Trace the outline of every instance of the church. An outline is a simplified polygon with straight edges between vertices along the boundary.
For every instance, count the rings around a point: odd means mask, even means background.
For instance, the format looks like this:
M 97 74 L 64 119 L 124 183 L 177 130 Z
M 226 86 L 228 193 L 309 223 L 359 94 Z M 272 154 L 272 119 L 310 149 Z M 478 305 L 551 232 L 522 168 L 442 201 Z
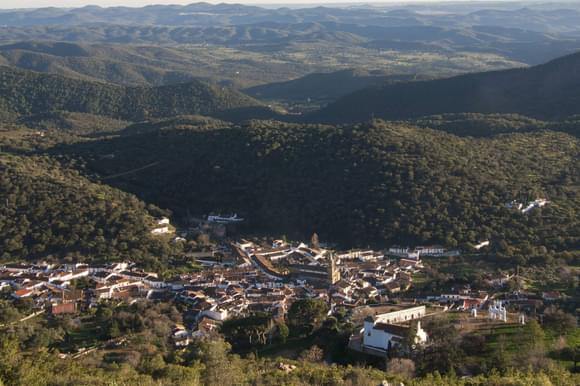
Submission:
M 428 338 L 427 333 L 422 329 L 420 320 L 425 314 L 425 306 L 419 306 L 369 317 L 365 318 L 363 331 L 361 331 L 363 336 L 362 343 L 363 348 L 387 352 L 394 348 L 403 346 L 411 333 L 415 334 L 413 341 L 415 345 L 421 345 L 427 342 Z

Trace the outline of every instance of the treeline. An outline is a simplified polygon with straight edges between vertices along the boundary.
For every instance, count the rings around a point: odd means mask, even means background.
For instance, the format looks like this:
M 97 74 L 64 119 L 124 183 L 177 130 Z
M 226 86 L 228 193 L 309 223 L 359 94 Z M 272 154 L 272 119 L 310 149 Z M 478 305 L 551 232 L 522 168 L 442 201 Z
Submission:
M 153 206 L 148 206 L 134 196 L 105 185 L 96 184 L 81 176 L 78 172 L 61 167 L 58 162 L 42 156 L 25 157 L 3 154 L 0 161 L 0 259 L 6 261 L 22 259 L 55 258 L 67 258 L 77 261 L 92 259 L 103 260 L 127 258 L 141 262 L 147 266 L 159 268 L 164 258 L 171 255 L 172 248 L 168 242 L 151 237 L 150 231 L 154 223 L 152 218 L 166 213 Z
M 4 67 L 0 67 L 0 119 L 7 119 L 62 110 L 67 111 L 94 114 L 132 121 L 139 121 L 157 117 L 169 117 L 182 114 L 195 114 L 210 115 L 222 111 L 260 105 L 251 98 L 228 88 L 208 84 L 198 81 L 173 85 L 154 87 L 125 87 L 68 78 L 56 75 L 43 74 Z
M 280 233 L 298 231 L 302 237 L 318 232 L 324 239 L 337 241 L 347 246 L 442 243 L 450 247 L 466 247 L 490 238 L 501 256 L 523 254 L 529 256 L 574 250 L 579 246 L 579 217 L 580 199 L 575 188 L 579 180 L 579 140 L 566 134 L 550 132 L 507 135 L 488 139 L 470 139 L 406 125 L 378 121 L 350 126 L 296 125 L 262 121 L 226 128 L 221 123 L 213 130 L 185 124 L 164 127 L 160 124 L 148 130 L 142 125 L 138 134 L 58 148 L 53 152 L 86 161 L 90 171 L 109 176 L 156 162 L 156 166 L 144 171 L 106 181 L 136 194 L 146 201 L 178 211 L 213 212 L 237 212 L 247 219 L 250 226 Z M 526 202 L 542 197 L 552 201 L 549 205 L 526 214 L 504 207 L 511 200 Z M 114 159 L 103 159 L 104 154 L 115 154 Z

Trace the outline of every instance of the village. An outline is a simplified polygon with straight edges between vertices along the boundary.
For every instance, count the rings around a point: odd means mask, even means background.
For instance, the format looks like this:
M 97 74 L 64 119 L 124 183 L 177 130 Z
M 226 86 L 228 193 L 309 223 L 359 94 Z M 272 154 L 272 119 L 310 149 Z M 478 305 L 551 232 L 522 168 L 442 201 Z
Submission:
M 461 314 L 462 324 L 501 323 L 525 324 L 530 311 L 545 303 L 558 301 L 561 295 L 557 292 L 536 294 L 510 293 L 502 289 L 507 282 L 514 279 L 514 274 L 488 278 L 488 288 L 496 288 L 497 292 L 462 286 L 437 294 L 412 291 L 415 277 L 423 273 L 425 260 L 459 256 L 461 251 L 440 246 L 391 247 L 383 251 L 368 249 L 337 251 L 320 244 L 315 233 L 309 244 L 275 239 L 269 241 L 225 238 L 211 247 L 189 254 L 201 268 L 192 272 L 162 279 L 157 273 L 144 271 L 131 262 L 114 262 L 103 264 L 55 264 L 46 262 L 7 264 L 0 266 L 0 291 L 14 301 L 26 300 L 32 304 L 32 313 L 15 324 L 42 313 L 50 317 L 80 314 L 96 307 L 103 302 L 130 302 L 141 301 L 179 303 L 192 317 L 187 325 L 175 325 L 173 339 L 175 347 L 185 347 L 197 337 L 208 336 L 218 331 L 224 321 L 264 312 L 276 320 L 283 320 L 292 304 L 300 299 L 318 299 L 329 305 L 329 316 L 337 309 L 347 310 L 356 329 L 350 340 L 349 349 L 377 356 L 385 356 L 395 347 L 400 347 L 409 339 L 417 345 L 428 345 L 430 335 L 421 326 L 422 319 L 445 313 Z M 170 226 L 168 219 L 160 219 L 152 234 L 165 234 Z M 476 250 L 487 247 L 488 241 L 475 246 Z M 218 221 L 233 221 L 219 217 Z

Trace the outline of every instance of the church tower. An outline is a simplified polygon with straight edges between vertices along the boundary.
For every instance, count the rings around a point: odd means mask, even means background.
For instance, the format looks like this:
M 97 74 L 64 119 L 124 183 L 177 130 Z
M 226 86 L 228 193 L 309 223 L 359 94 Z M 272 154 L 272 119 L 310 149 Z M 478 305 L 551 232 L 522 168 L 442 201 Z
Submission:
M 329 256 L 328 277 L 328 279 L 331 285 L 333 285 L 339 281 L 340 281 L 340 271 L 337 265 L 336 259 L 333 253 L 331 252 Z

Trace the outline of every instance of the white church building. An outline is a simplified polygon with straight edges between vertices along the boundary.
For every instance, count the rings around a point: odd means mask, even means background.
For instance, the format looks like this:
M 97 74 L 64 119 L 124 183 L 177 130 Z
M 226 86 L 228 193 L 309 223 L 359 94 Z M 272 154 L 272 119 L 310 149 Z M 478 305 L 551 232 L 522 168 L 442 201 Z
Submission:
M 425 306 L 419 306 L 369 317 L 365 318 L 364 327 L 361 331 L 363 337 L 362 342 L 363 349 L 365 348 L 387 352 L 392 348 L 402 345 L 406 341 L 411 329 L 411 322 L 416 322 L 416 334 L 414 338 L 414 344 L 419 345 L 426 343 L 428 339 L 427 333 L 422 329 L 420 320 L 425 314 Z

